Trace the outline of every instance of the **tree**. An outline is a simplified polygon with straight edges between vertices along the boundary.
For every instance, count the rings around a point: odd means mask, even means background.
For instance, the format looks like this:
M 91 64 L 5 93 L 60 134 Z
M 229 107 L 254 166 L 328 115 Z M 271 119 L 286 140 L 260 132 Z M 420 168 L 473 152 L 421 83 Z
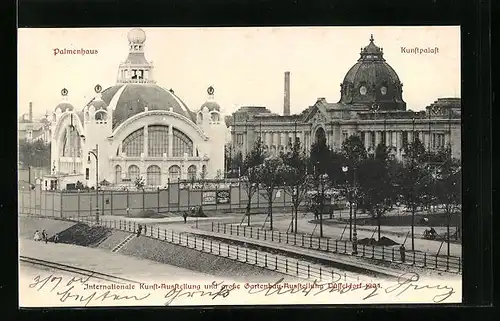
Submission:
M 141 189 L 144 188 L 145 184 L 145 181 L 143 177 L 141 176 L 140 176 L 135 179 L 134 184 L 135 185 L 137 189 Z
M 23 140 L 19 142 L 19 161 L 25 166 L 50 168 L 51 151 L 51 147 L 50 143 L 46 144 L 43 140 L 38 140 L 31 142 L 27 140 Z
M 405 146 L 405 149 L 406 157 L 411 160 L 416 162 L 423 163 L 427 161 L 428 159 L 428 155 L 426 151 L 425 147 L 418 137 L 416 137 L 413 142 L 410 143 Z
M 293 211 L 292 214 L 292 232 L 297 233 L 298 223 L 298 208 L 304 199 L 312 183 L 312 178 L 308 171 L 308 166 L 310 163 L 310 159 L 302 148 L 299 141 L 296 141 L 293 145 L 290 151 L 285 154 L 280 155 L 283 161 L 285 167 L 284 186 L 286 192 L 292 196 Z
M 350 166 L 356 167 L 359 163 L 367 158 L 367 152 L 360 137 L 357 135 L 350 135 L 342 144 L 341 149 L 342 153 L 348 162 Z
M 77 181 L 75 187 L 78 190 L 84 190 L 85 188 L 84 184 L 80 181 Z
M 388 162 L 390 157 L 389 156 L 389 150 L 385 144 L 383 143 L 381 143 L 377 145 L 375 152 L 375 159 L 380 161 L 384 163 Z
M 259 187 L 258 185 L 260 180 L 259 173 L 255 168 L 260 165 L 264 162 L 264 156 L 263 152 L 262 143 L 260 140 L 257 140 L 252 149 L 246 156 L 244 161 L 241 167 L 242 180 L 244 184 L 243 185 L 248 198 L 246 209 L 246 214 L 245 214 L 248 218 L 248 226 L 250 226 L 250 221 L 251 201 L 254 194 L 258 191 Z
M 447 220 L 447 255 L 450 256 L 450 227 L 451 215 L 461 206 L 461 169 L 460 164 L 457 160 L 449 159 L 449 161 L 445 162 L 439 169 L 436 176 L 435 187 L 435 196 L 438 204 L 443 206 Z
M 285 168 L 283 161 L 280 157 L 270 157 L 265 159 L 263 163 L 259 165 L 255 168 L 257 173 L 258 179 L 260 184 L 258 185 L 263 187 L 264 191 L 262 195 L 264 196 L 268 203 L 268 216 L 270 219 L 270 230 L 273 230 L 273 226 L 272 205 L 274 200 L 276 196 L 275 192 L 277 188 L 283 185 L 285 178 L 286 173 Z
M 234 157 L 231 162 L 231 170 L 236 171 L 238 171 L 243 165 L 243 157 L 241 151 L 239 151 Z
M 380 241 L 381 233 L 381 216 L 391 209 L 393 198 L 394 190 L 388 168 L 387 159 L 384 160 L 381 156 L 377 157 L 377 153 L 375 159 L 367 159 L 360 163 L 358 170 L 358 195 L 362 200 L 364 206 L 377 221 L 378 231 L 378 241 Z
M 319 140 L 321 141 L 316 142 L 311 145 L 310 154 L 310 166 L 309 171 L 322 174 L 327 172 L 330 165 L 330 150 L 326 144 L 324 140 Z
M 425 201 L 425 200 L 429 195 L 430 175 L 428 167 L 424 166 L 413 159 L 410 159 L 410 161 L 400 167 L 396 175 L 396 183 L 397 189 L 402 200 L 406 207 L 411 211 L 412 219 L 411 227 L 412 243 L 412 251 L 414 251 L 414 224 L 415 214 L 417 210 Z

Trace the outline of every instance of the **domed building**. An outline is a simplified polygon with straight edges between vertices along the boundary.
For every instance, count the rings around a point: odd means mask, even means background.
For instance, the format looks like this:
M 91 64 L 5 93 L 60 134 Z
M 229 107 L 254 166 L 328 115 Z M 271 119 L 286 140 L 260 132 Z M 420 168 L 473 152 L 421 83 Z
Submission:
M 385 59 L 383 49 L 377 46 L 372 34 L 367 45 L 361 49 L 359 59 L 347 72 L 340 85 L 340 100 L 335 103 L 327 102 L 325 98 L 320 98 L 300 114 L 290 115 L 290 72 L 285 72 L 283 115 L 272 114 L 267 107 L 243 106 L 225 120 L 231 131 L 231 159 L 241 152 L 243 158 L 251 149 L 255 142 L 260 139 L 263 143 L 264 149 L 273 154 L 288 150 L 296 139 L 307 149 L 317 140 L 324 140 L 331 149 L 338 150 L 350 135 L 359 135 L 368 153 L 374 154 L 377 145 L 383 143 L 390 148 L 390 156 L 400 160 L 405 159 L 405 150 L 409 143 L 418 138 L 428 150 L 437 151 L 450 147 L 453 158 L 461 158 L 461 122 L 460 115 L 461 103 L 460 98 L 439 98 L 428 106 L 423 111 L 415 112 L 407 109 L 403 96 L 403 84 L 397 73 Z
M 68 89 L 62 89 L 63 101 L 55 107 L 52 117 L 52 176 L 47 178 L 52 188 L 64 188 L 79 181 L 88 186 L 96 186 L 96 167 L 99 183 L 105 181 L 119 187 L 123 186 L 132 187 L 137 178 L 143 177 L 146 185 L 152 187 L 164 187 L 170 181 L 185 180 L 200 177 L 212 178 L 223 175 L 224 163 L 224 139 L 225 125 L 221 122 L 220 107 L 213 98 L 214 88 L 209 86 L 209 100 L 193 112 L 172 89 L 166 89 L 156 84 L 153 75 L 153 65 L 145 58 L 146 33 L 141 29 L 132 29 L 127 36 L 129 53 L 126 60 L 119 65 L 116 84 L 105 89 L 99 85 L 95 85 L 95 97 L 79 110 L 68 102 Z

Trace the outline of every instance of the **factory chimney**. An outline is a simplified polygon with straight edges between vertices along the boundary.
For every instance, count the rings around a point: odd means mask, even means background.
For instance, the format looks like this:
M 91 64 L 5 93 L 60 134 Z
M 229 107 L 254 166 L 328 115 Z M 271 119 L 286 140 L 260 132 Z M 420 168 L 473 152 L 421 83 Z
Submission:
M 31 123 L 33 120 L 32 103 L 33 102 L 29 102 L 29 122 Z
M 286 73 L 285 71 L 285 76 L 284 95 L 284 106 L 283 115 L 286 116 L 290 115 L 290 73 L 288 70 Z

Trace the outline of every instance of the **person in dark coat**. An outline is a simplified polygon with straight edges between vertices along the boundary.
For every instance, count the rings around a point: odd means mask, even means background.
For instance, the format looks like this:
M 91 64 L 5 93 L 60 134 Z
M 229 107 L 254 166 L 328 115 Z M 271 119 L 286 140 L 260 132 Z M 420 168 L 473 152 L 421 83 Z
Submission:
M 43 230 L 42 233 L 42 240 L 45 241 L 46 244 L 48 242 L 48 238 L 47 234 L 45 230 Z
M 139 224 L 137 231 L 137 237 L 139 237 L 142 231 L 142 225 Z
M 187 214 L 185 211 L 183 214 L 184 223 L 187 223 Z
M 401 260 L 404 264 L 405 260 L 405 252 L 406 250 L 404 245 L 403 243 L 400 247 L 399 251 L 400 251 Z

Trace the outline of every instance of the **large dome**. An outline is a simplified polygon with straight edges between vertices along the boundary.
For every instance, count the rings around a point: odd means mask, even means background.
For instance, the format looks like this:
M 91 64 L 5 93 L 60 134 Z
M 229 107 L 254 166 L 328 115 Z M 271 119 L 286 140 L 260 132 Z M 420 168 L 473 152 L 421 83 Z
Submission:
M 347 73 L 341 85 L 341 97 L 340 102 L 344 104 L 370 107 L 377 106 L 381 110 L 406 110 L 406 104 L 403 100 L 402 95 L 402 84 L 396 72 L 386 61 L 383 57 L 383 49 L 374 44 L 374 40 L 372 36 L 368 45 L 360 50 L 360 57 L 357 62 Z
M 163 110 L 167 111 L 172 109 L 172 111 L 184 116 L 194 122 L 195 118 L 194 113 L 191 112 L 184 102 L 177 97 L 173 92 L 165 89 L 153 84 L 128 84 L 124 85 L 117 85 L 107 89 L 102 92 L 102 100 L 109 106 L 108 110 L 113 108 L 113 128 L 114 128 L 129 118 L 144 111 L 146 106 L 150 110 Z

